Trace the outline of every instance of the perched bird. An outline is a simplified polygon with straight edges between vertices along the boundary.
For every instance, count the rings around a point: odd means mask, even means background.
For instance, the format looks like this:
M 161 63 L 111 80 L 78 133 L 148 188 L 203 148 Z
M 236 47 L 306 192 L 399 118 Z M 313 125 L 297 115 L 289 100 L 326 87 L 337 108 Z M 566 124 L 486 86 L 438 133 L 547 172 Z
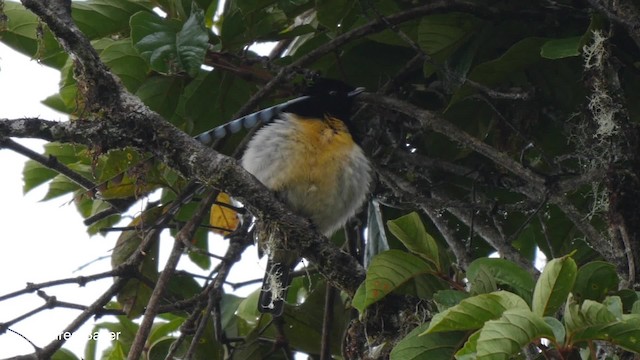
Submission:
M 321 79 L 316 80 L 305 92 L 304 96 L 247 116 L 201 135 L 197 138 L 205 143 L 245 127 L 251 127 L 259 122 L 269 123 L 256 132 L 248 144 L 241 161 L 243 167 L 277 195 L 296 214 L 309 218 L 321 233 L 329 237 L 350 219 L 366 199 L 371 181 L 371 167 L 361 148 L 355 142 L 350 130 L 350 115 L 353 99 L 364 89 L 354 88 L 337 80 Z M 290 272 L 299 260 L 299 255 L 287 250 L 287 243 L 273 225 L 265 227 L 258 219 L 256 232 L 259 244 L 269 257 L 264 281 L 258 306 L 261 312 L 267 312 L 277 316 L 282 314 L 284 300 L 290 281 Z

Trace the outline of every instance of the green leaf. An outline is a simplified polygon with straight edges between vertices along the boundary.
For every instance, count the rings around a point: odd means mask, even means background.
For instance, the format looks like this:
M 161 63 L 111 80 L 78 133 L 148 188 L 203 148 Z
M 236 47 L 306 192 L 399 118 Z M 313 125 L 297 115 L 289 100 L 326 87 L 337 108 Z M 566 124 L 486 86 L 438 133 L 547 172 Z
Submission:
M 590 300 L 585 300 L 582 304 L 578 304 L 572 296 L 570 296 L 565 307 L 564 317 L 564 321 L 568 334 L 574 337 L 576 333 L 579 333 L 593 326 L 607 324 L 616 321 L 616 316 L 603 304 Z
M 84 34 L 91 39 L 95 39 L 105 37 L 112 34 L 123 32 L 128 32 L 130 17 L 137 12 L 144 11 L 151 13 L 151 7 L 142 1 L 120 0 L 88 0 L 90 1 L 72 2 L 72 16 L 75 22 Z
M 361 313 L 366 309 L 365 303 L 367 294 L 366 289 L 366 285 L 363 281 L 360 285 L 356 290 L 356 291 L 351 301 L 351 303 L 352 307 L 356 309 Z M 638 303 L 638 308 L 640 308 L 640 300 Z
M 561 258 L 551 260 L 545 267 L 535 287 L 532 303 L 532 308 L 533 312 L 540 316 L 546 316 L 554 314 L 562 305 L 567 299 L 567 297 L 572 289 L 577 275 L 577 266 L 574 260 L 570 256 L 566 256 Z
M 50 200 L 62 196 L 80 189 L 79 185 L 78 185 L 67 178 L 66 176 L 58 174 L 52 180 L 49 185 L 49 188 L 42 200 Z
M 488 359 L 495 360 L 501 359 L 508 360 L 514 355 L 519 353 L 523 347 L 535 340 L 542 338 L 555 340 L 553 331 L 545 322 L 543 318 L 526 309 L 512 309 L 504 312 L 499 319 L 488 321 L 482 329 L 477 342 L 477 359 L 480 360 Z
M 555 341 L 559 344 L 564 344 L 566 337 L 566 330 L 562 322 L 561 322 L 557 319 L 553 317 L 544 317 L 544 320 L 547 324 L 552 330 L 554 334 Z
M 43 101 L 45 104 L 57 110 L 67 114 L 71 114 L 75 115 L 83 111 L 82 98 L 78 91 L 76 79 L 74 77 L 74 68 L 72 59 L 68 59 L 63 65 L 60 71 L 60 79 L 59 92 L 49 97 Z
M 360 298 L 354 301 L 354 306 L 361 312 L 372 304 L 380 300 L 393 291 L 409 281 L 420 275 L 429 273 L 435 271 L 431 265 L 420 258 L 412 254 L 397 250 L 389 250 L 374 257 L 369 267 L 365 281 L 364 300 Z
M 244 299 L 244 298 L 231 294 L 223 294 L 220 307 L 221 317 L 221 324 L 223 329 L 226 329 L 235 317 L 236 312 L 239 306 Z
M 477 356 L 477 342 L 479 338 L 480 334 L 480 329 L 470 335 L 463 347 L 458 350 L 455 354 L 455 360 L 476 360 Z
M 619 284 L 619 277 L 614 265 L 603 261 L 594 261 L 581 266 L 577 274 L 573 290 L 574 295 L 578 301 L 585 299 L 600 301 L 611 291 L 616 291 Z
M 571 37 L 559 39 L 553 39 L 546 42 L 542 45 L 541 49 L 540 54 L 543 58 L 552 59 L 558 59 L 577 56 L 581 54 L 582 40 L 583 36 L 574 36 L 576 37 Z
M 244 299 L 239 305 L 237 309 L 236 315 L 243 320 L 249 324 L 253 326 L 257 324 L 259 319 L 261 315 L 258 311 L 258 302 L 260 293 L 260 289 L 257 289 Z
M 44 145 L 45 154 L 51 156 L 55 157 L 57 161 L 68 165 L 80 161 L 89 164 L 86 152 L 86 147 L 82 145 L 59 143 L 53 142 Z
M 239 78 L 214 69 L 213 71 L 200 71 L 197 75 L 184 89 L 179 99 L 174 116 L 169 118 L 174 124 L 195 135 L 230 121 L 233 115 L 249 98 L 254 90 L 255 86 Z
M 387 225 L 391 233 L 399 239 L 412 253 L 416 254 L 429 261 L 438 269 L 440 269 L 439 255 L 437 243 L 432 236 L 428 234 L 419 215 L 415 212 L 411 213 L 396 219 L 387 221 Z
M 611 296 L 604 299 L 603 304 L 603 305 L 607 307 L 607 308 L 617 319 L 621 319 L 623 316 L 623 309 L 622 300 L 617 296 Z
M 184 323 L 185 319 L 178 317 L 167 322 L 158 322 L 154 323 L 147 342 L 152 344 L 162 339 L 179 330 L 180 326 Z
M 488 258 L 479 258 L 472 262 L 469 266 L 466 274 L 469 282 L 473 283 L 476 279 L 481 270 L 488 274 L 495 283 L 501 286 L 507 286 L 506 290 L 514 292 L 530 304 L 535 283 L 531 274 L 513 262 L 504 259 L 494 258 Z
M 131 40 L 138 53 L 148 62 L 152 69 L 163 74 L 172 74 L 184 71 L 191 76 L 196 76 L 204 60 L 204 56 L 208 47 L 208 33 L 204 25 L 204 15 L 202 11 L 193 6 L 191 16 L 183 23 L 173 20 L 165 20 L 154 14 L 146 12 L 140 12 L 131 17 Z
M 421 360 L 444 359 L 452 359 L 453 355 L 463 342 L 466 337 L 465 332 L 453 332 L 430 334 L 420 336 L 426 329 L 430 323 L 425 323 L 413 330 L 399 342 L 395 346 L 390 354 L 390 360 Z
M 107 360 L 125 360 L 126 358 L 125 351 L 121 342 L 119 341 L 114 341 L 116 342 L 112 342 L 112 346 L 106 350 L 105 350 L 103 354 L 102 359 Z
M 469 293 L 463 291 L 451 290 L 442 290 L 435 293 L 433 297 L 439 312 L 442 312 L 447 309 L 458 304 L 463 300 L 469 297 Z
M 429 273 L 423 274 L 414 277 L 409 281 L 401 285 L 395 290 L 398 294 L 405 295 L 410 295 L 418 298 L 431 300 L 436 292 L 449 288 L 451 285 L 439 277 Z
M 133 47 L 130 39 L 116 40 L 110 45 L 103 49 L 99 56 L 105 63 L 120 79 L 127 89 L 131 92 L 135 92 L 146 79 L 149 69 L 148 65 L 143 58 L 141 58 Z
M 463 44 L 464 40 L 478 28 L 482 21 L 474 16 L 464 13 L 449 13 L 432 15 L 423 17 L 418 28 L 418 44 L 427 54 L 432 55 L 445 51 L 452 51 Z
M 48 168 L 33 160 L 29 160 L 25 162 L 23 170 L 23 193 L 25 194 L 42 184 L 54 178 L 58 173 L 55 171 Z
M 168 304 L 194 297 L 202 291 L 202 286 L 195 279 L 192 275 L 183 271 L 177 271 L 171 278 L 167 287 L 167 292 L 164 299 Z
M 578 343 L 585 341 L 600 340 L 608 341 L 613 344 L 621 347 L 626 350 L 636 352 L 640 352 L 640 315 L 633 314 L 631 315 L 625 315 L 623 319 L 619 320 L 614 320 L 607 321 L 603 318 L 595 324 L 579 329 L 573 333 L 573 342 Z
M 5 44 L 19 52 L 25 55 L 39 60 L 44 64 L 59 69 L 63 66 L 68 58 L 68 55 L 64 52 L 51 33 L 46 27 L 41 39 L 39 39 L 37 29 L 39 25 L 38 18 L 31 12 L 25 9 L 20 3 L 9 1 L 3 3 L 4 9 L 4 13 L 7 17 L 6 27 L 0 29 L 0 40 Z
M 312 353 L 318 349 L 318 345 L 321 341 L 322 320 L 325 315 L 324 308 L 327 288 L 325 282 L 317 279 L 311 285 L 307 285 L 306 290 L 305 302 L 296 306 L 289 306 L 285 307 L 285 316 L 287 319 L 287 328 L 285 334 L 287 338 L 292 344 L 296 344 L 296 348 L 307 353 Z M 349 322 L 349 309 L 346 309 L 339 296 L 334 297 L 335 305 L 331 310 L 333 318 L 332 326 L 328 334 L 330 337 L 331 353 L 338 356 L 341 352 L 341 345 L 345 331 Z M 280 336 L 275 327 L 271 327 L 264 335 L 272 339 L 277 340 Z M 301 279 L 295 279 L 300 282 L 308 280 L 301 277 Z M 296 287 L 295 280 L 292 284 L 293 290 Z
M 487 321 L 499 318 L 506 310 L 513 309 L 530 309 L 525 301 L 515 294 L 505 291 L 500 291 L 492 293 L 478 295 L 463 300 L 457 305 L 451 307 L 444 311 L 434 315 L 432 319 L 430 327 L 424 333 L 433 333 L 447 331 L 474 330 L 482 327 Z
M 472 279 L 468 277 L 469 281 L 470 289 L 470 294 L 475 295 L 495 292 L 495 291 L 499 290 L 496 280 L 492 274 L 490 273 L 488 268 L 480 267 L 474 271 Z
M 317 276 L 312 276 L 311 281 L 305 277 L 295 278 L 290 288 L 293 296 L 304 292 L 304 302 L 295 306 L 285 305 L 284 316 L 287 320 L 287 325 L 284 329 L 284 334 L 292 345 L 299 351 L 314 353 L 318 348 L 318 344 L 321 340 L 324 306 L 326 295 L 326 284 Z M 265 326 L 272 321 L 271 316 L 258 313 L 257 308 L 259 288 L 237 306 L 236 317 L 239 321 L 238 326 L 238 336 L 242 336 L 245 344 L 243 354 L 254 354 L 252 359 L 259 359 L 268 351 L 270 342 L 263 340 L 281 338 L 282 334 L 273 326 Z M 349 322 L 349 311 L 338 295 L 334 298 L 336 302 L 332 310 L 333 322 L 330 331 L 331 353 L 339 356 L 342 337 Z M 260 331 L 260 341 L 263 346 L 259 349 L 252 349 L 255 331 Z
M 640 300 L 638 300 L 633 303 L 631 311 L 632 314 L 639 314 L 640 316 Z
M 180 99 L 180 96 L 184 87 L 184 79 L 177 77 L 173 77 L 157 75 L 148 78 L 145 82 L 141 84 L 135 94 L 150 108 L 154 111 L 158 113 L 166 119 L 171 119 L 175 112 Z
M 175 350 L 174 358 L 185 358 L 191 344 L 195 344 L 195 352 L 191 353 L 194 359 L 223 359 L 222 345 L 214 340 L 213 327 L 213 323 L 209 322 L 206 326 L 203 334 L 199 341 L 194 341 L 193 336 L 187 335 Z M 176 346 L 175 337 L 168 336 L 160 339 L 150 344 L 147 353 L 146 360 L 164 360 L 172 347 Z
M 55 352 L 51 358 L 51 360 L 78 360 L 79 358 L 69 350 L 62 348 Z

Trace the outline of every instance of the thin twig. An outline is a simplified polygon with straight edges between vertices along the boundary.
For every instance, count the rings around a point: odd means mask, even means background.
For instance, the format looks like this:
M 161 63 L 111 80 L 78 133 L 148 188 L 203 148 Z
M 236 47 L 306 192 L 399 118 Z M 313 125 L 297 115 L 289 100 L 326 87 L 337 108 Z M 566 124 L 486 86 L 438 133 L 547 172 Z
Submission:
M 331 353 L 331 340 L 333 321 L 333 315 L 336 293 L 335 288 L 328 283 L 325 283 L 325 299 L 321 338 L 320 349 L 320 360 L 329 360 L 332 358 Z
M 67 327 L 60 332 L 63 333 L 73 333 L 87 321 L 104 308 L 104 307 L 121 289 L 128 280 L 124 278 L 116 278 L 113 284 L 75 319 Z M 65 342 L 64 338 L 59 339 L 55 339 L 41 350 L 38 354 L 37 359 L 49 359 L 56 351 L 60 349 Z
M 63 175 L 83 189 L 87 191 L 91 191 L 95 190 L 96 186 L 92 181 L 84 177 L 78 173 L 72 170 L 67 166 L 58 161 L 55 156 L 45 156 L 38 153 L 8 138 L 0 138 L 0 148 L 4 148 L 12 150 L 42 165 Z M 122 208 L 123 203 L 117 200 L 101 199 L 109 204 L 114 208 L 122 212 L 126 210 Z
M 151 296 L 145 309 L 145 313 L 131 346 L 130 351 L 127 357 L 128 360 L 137 360 L 140 358 L 155 318 L 157 314 L 158 307 L 163 297 L 163 294 L 178 263 L 184 247 L 183 243 L 179 241 L 175 241 L 171 252 L 163 270 L 160 275 Z
M 46 288 L 60 285 L 71 284 L 77 284 L 83 288 L 89 282 L 121 275 L 121 271 L 116 269 L 92 275 L 85 276 L 81 276 L 38 283 L 28 283 L 24 289 L 20 290 L 0 296 L 0 302 L 11 298 L 30 293 Z

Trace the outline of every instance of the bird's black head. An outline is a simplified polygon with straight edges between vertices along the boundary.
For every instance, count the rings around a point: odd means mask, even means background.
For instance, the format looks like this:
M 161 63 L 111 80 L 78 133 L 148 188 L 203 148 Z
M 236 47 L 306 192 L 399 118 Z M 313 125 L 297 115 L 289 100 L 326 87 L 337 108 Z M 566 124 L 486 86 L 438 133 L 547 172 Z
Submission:
M 350 115 L 354 97 L 363 91 L 363 88 L 355 88 L 345 83 L 338 80 L 325 78 L 316 78 L 305 90 L 303 94 L 310 97 L 307 100 L 293 104 L 283 111 L 290 112 L 305 117 L 322 119 L 327 115 L 337 118 L 344 122 L 349 126 Z

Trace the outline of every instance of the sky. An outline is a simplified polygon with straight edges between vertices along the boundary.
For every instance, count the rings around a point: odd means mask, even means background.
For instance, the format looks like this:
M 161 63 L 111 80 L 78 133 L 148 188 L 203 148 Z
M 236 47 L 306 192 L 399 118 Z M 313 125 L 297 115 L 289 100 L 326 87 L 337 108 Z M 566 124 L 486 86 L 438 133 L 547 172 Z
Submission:
M 41 201 L 48 187 L 42 186 L 24 195 L 22 189 L 22 169 L 26 158 L 7 149 L 0 149 L 0 165 L 3 171 L 0 177 L 0 284 L 0 296 L 22 289 L 28 282 L 35 283 L 98 273 L 110 269 L 110 252 L 117 238 L 116 233 L 106 236 L 89 236 L 69 195 L 44 202 Z M 58 72 L 16 52 L 0 43 L 0 118 L 39 117 L 43 119 L 65 121 L 67 117 L 42 105 L 40 101 L 57 92 L 59 76 Z M 55 309 L 44 311 L 14 325 L 11 329 L 23 335 L 40 347 L 45 346 L 80 313 L 76 310 Z M 47 295 L 56 296 L 59 300 L 88 305 L 112 283 L 111 279 L 91 283 L 82 288 L 77 285 L 67 285 L 44 289 Z M 43 305 L 45 301 L 35 294 L 29 294 L 0 302 L 0 324 Z M 251 248 L 243 256 L 243 265 L 231 273 L 229 281 L 240 281 L 260 277 L 265 265 L 258 262 L 255 249 Z M 0 335 L 0 359 L 33 352 L 32 345 L 11 331 Z M 83 353 L 87 335 L 91 333 L 95 321 L 90 321 L 64 346 L 79 356 Z M 23 144 L 41 153 L 43 141 L 14 139 Z M 164 264 L 171 243 L 164 238 L 159 264 Z M 199 271 L 184 256 L 178 267 L 191 271 Z M 255 288 L 245 288 L 238 294 L 245 295 Z M 99 340 L 99 348 L 104 348 L 108 342 Z M 222 254 L 221 244 L 216 244 L 216 252 Z M 102 317 L 98 322 L 110 320 Z

